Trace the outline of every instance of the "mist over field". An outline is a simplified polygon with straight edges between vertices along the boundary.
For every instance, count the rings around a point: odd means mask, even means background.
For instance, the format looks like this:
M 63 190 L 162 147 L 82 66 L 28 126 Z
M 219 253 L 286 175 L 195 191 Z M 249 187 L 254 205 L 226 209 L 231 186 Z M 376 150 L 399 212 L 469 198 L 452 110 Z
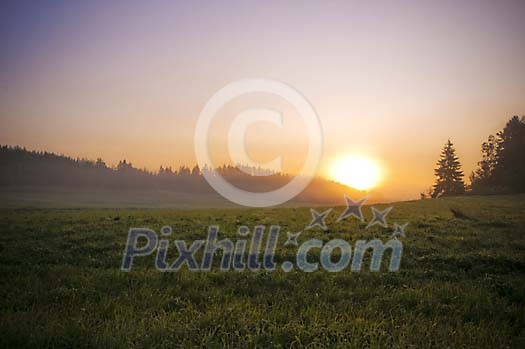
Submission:
M 217 193 L 207 182 L 198 166 L 182 166 L 177 169 L 160 167 L 156 172 L 136 168 L 124 159 L 114 168 L 110 167 L 102 160 L 75 159 L 43 151 L 29 151 L 19 147 L 1 146 L 0 151 L 0 191 L 5 199 L 0 205 L 2 207 L 29 207 L 52 208 L 74 207 L 155 208 L 240 207 L 237 204 L 230 202 Z M 344 195 L 365 195 L 360 191 L 324 178 L 314 178 L 300 194 L 284 204 L 290 206 L 305 205 L 344 204 Z M 255 192 L 261 192 L 275 190 L 289 182 L 294 177 L 288 174 L 269 172 L 271 175 L 263 177 L 248 174 L 262 169 L 245 167 L 244 172 L 235 167 L 224 165 L 215 170 L 238 188 Z M 373 201 L 381 200 L 381 196 L 377 195 Z
M 0 348 L 456 348 L 525 349 L 525 0 L 377 0 L 292 1 L 288 0 L 148 1 L 1 0 L 0 9 Z

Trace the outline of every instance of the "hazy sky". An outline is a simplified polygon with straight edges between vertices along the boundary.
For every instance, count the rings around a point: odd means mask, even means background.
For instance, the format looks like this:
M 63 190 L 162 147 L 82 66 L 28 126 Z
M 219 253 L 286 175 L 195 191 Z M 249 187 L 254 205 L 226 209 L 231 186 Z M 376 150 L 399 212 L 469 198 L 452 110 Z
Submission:
M 398 198 L 413 197 L 432 184 L 434 166 L 442 146 L 449 137 L 455 144 L 467 175 L 473 169 L 480 156 L 480 145 L 490 133 L 498 132 L 512 115 L 525 115 L 525 1 L 332 1 L 328 2 L 270 1 L 220 1 L 213 2 L 183 1 L 36 1 L 2 1 L 0 16 L 0 143 L 91 158 L 102 157 L 111 165 L 125 158 L 138 166 L 156 169 L 162 164 L 176 166 L 182 163 L 194 163 L 193 138 L 195 123 L 204 104 L 221 87 L 238 79 L 255 78 L 272 78 L 287 82 L 303 93 L 317 110 L 324 129 L 325 149 L 321 173 L 326 174 L 332 158 L 348 153 L 366 154 L 380 161 L 388 173 L 381 189 Z M 269 125 L 260 125 L 264 132 L 254 132 L 249 148 L 255 153 L 260 152 L 256 135 L 273 135 L 263 147 L 270 156 L 265 161 L 279 155 L 279 148 L 293 149 L 294 139 L 285 132 L 277 132 Z

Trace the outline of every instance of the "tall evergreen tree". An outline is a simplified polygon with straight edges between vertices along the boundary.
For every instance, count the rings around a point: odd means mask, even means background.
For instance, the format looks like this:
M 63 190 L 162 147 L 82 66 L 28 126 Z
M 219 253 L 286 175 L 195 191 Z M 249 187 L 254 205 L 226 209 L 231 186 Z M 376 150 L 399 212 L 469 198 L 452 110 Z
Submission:
M 464 176 L 459 159 L 456 155 L 455 149 L 451 141 L 449 139 L 443 149 L 435 170 L 436 182 L 433 187 L 432 197 L 464 194 L 465 186 L 463 180 L 463 176 Z
M 508 191 L 513 192 L 525 192 L 525 117 L 520 118 L 514 115 L 507 123 L 505 127 L 498 135 L 500 140 L 498 152 L 498 165 L 495 171 L 496 180 Z
M 492 135 L 490 135 L 487 141 L 482 143 L 482 159 L 478 163 L 478 169 L 473 172 L 470 177 L 471 186 L 472 192 L 488 192 L 490 188 L 493 188 L 498 185 L 495 182 L 494 174 L 498 164 L 498 156 L 500 143 L 499 139 Z
M 496 137 L 490 135 L 488 141 L 482 144 L 482 159 L 478 164 L 478 168 L 471 176 L 471 187 L 473 192 L 478 193 L 501 192 L 512 193 L 525 192 L 525 117 L 513 116 L 507 123 L 504 129 L 497 133 Z

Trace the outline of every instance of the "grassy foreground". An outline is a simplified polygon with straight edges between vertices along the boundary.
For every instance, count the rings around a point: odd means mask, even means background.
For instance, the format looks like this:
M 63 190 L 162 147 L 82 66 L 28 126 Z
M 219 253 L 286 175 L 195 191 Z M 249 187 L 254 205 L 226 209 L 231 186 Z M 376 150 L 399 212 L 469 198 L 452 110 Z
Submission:
M 185 267 L 177 273 L 161 273 L 154 268 L 153 257 L 140 258 L 130 273 L 120 272 L 120 266 L 128 229 L 132 227 L 148 227 L 157 231 L 166 224 L 174 228 L 171 238 L 191 240 L 205 238 L 207 225 L 218 224 L 221 229 L 220 237 L 238 238 L 236 231 L 238 225 L 281 224 L 277 261 L 293 260 L 297 248 L 283 247 L 286 231 L 300 231 L 310 222 L 309 208 L 204 210 L 184 211 L 164 210 L 16 209 L 0 211 L 0 346 L 5 347 L 185 347 L 387 347 L 450 347 L 525 348 L 525 196 L 464 197 L 395 204 L 387 219 L 390 224 L 409 222 L 400 271 L 392 274 L 383 267 L 379 273 L 367 271 L 330 273 L 322 270 L 312 273 L 296 271 L 284 273 L 279 266 L 275 272 L 189 272 Z M 327 219 L 330 230 L 324 233 L 318 228 L 306 231 L 299 238 L 299 243 L 314 237 L 325 241 L 340 237 L 353 245 L 356 239 L 389 238 L 389 231 L 377 226 L 366 230 L 355 219 L 334 223 L 344 207 L 337 207 Z M 367 219 L 371 218 L 370 207 L 363 210 Z M 174 260 L 176 250 L 172 249 L 168 260 Z

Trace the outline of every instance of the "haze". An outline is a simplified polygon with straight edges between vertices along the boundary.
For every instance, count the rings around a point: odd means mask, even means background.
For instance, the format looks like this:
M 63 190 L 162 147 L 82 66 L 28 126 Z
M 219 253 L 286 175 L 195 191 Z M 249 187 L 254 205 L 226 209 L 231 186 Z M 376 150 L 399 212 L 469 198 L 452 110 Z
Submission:
M 101 157 L 111 164 L 125 158 L 136 166 L 156 170 L 161 165 L 194 164 L 193 137 L 195 124 L 202 107 L 215 92 L 228 83 L 245 78 L 271 78 L 287 82 L 305 95 L 318 112 L 324 129 L 325 149 L 319 175 L 328 175 L 332 160 L 345 154 L 360 154 L 378 160 L 385 170 L 385 179 L 377 190 L 394 199 L 414 198 L 433 183 L 433 169 L 443 144 L 450 138 L 455 144 L 466 174 L 474 168 L 480 156 L 480 145 L 490 134 L 499 131 L 511 115 L 525 115 L 525 1 L 434 1 L 334 2 L 230 1 L 226 2 L 154 1 L 141 3 L 93 1 L 89 2 L 43 1 L 32 3 L 2 2 L 0 14 L 2 49 L 0 55 L 0 143 L 88 158 Z M 289 111 L 291 121 L 281 130 L 266 124 L 248 135 L 248 147 L 255 160 L 268 161 L 282 153 L 288 170 L 293 171 L 303 157 L 293 155 L 305 146 L 301 129 L 291 137 L 287 130 L 298 129 L 293 111 Z M 224 130 L 214 138 L 219 144 L 227 139 L 227 119 L 235 116 L 226 109 L 216 131 Z M 217 161 L 227 161 L 228 155 L 217 147 Z

